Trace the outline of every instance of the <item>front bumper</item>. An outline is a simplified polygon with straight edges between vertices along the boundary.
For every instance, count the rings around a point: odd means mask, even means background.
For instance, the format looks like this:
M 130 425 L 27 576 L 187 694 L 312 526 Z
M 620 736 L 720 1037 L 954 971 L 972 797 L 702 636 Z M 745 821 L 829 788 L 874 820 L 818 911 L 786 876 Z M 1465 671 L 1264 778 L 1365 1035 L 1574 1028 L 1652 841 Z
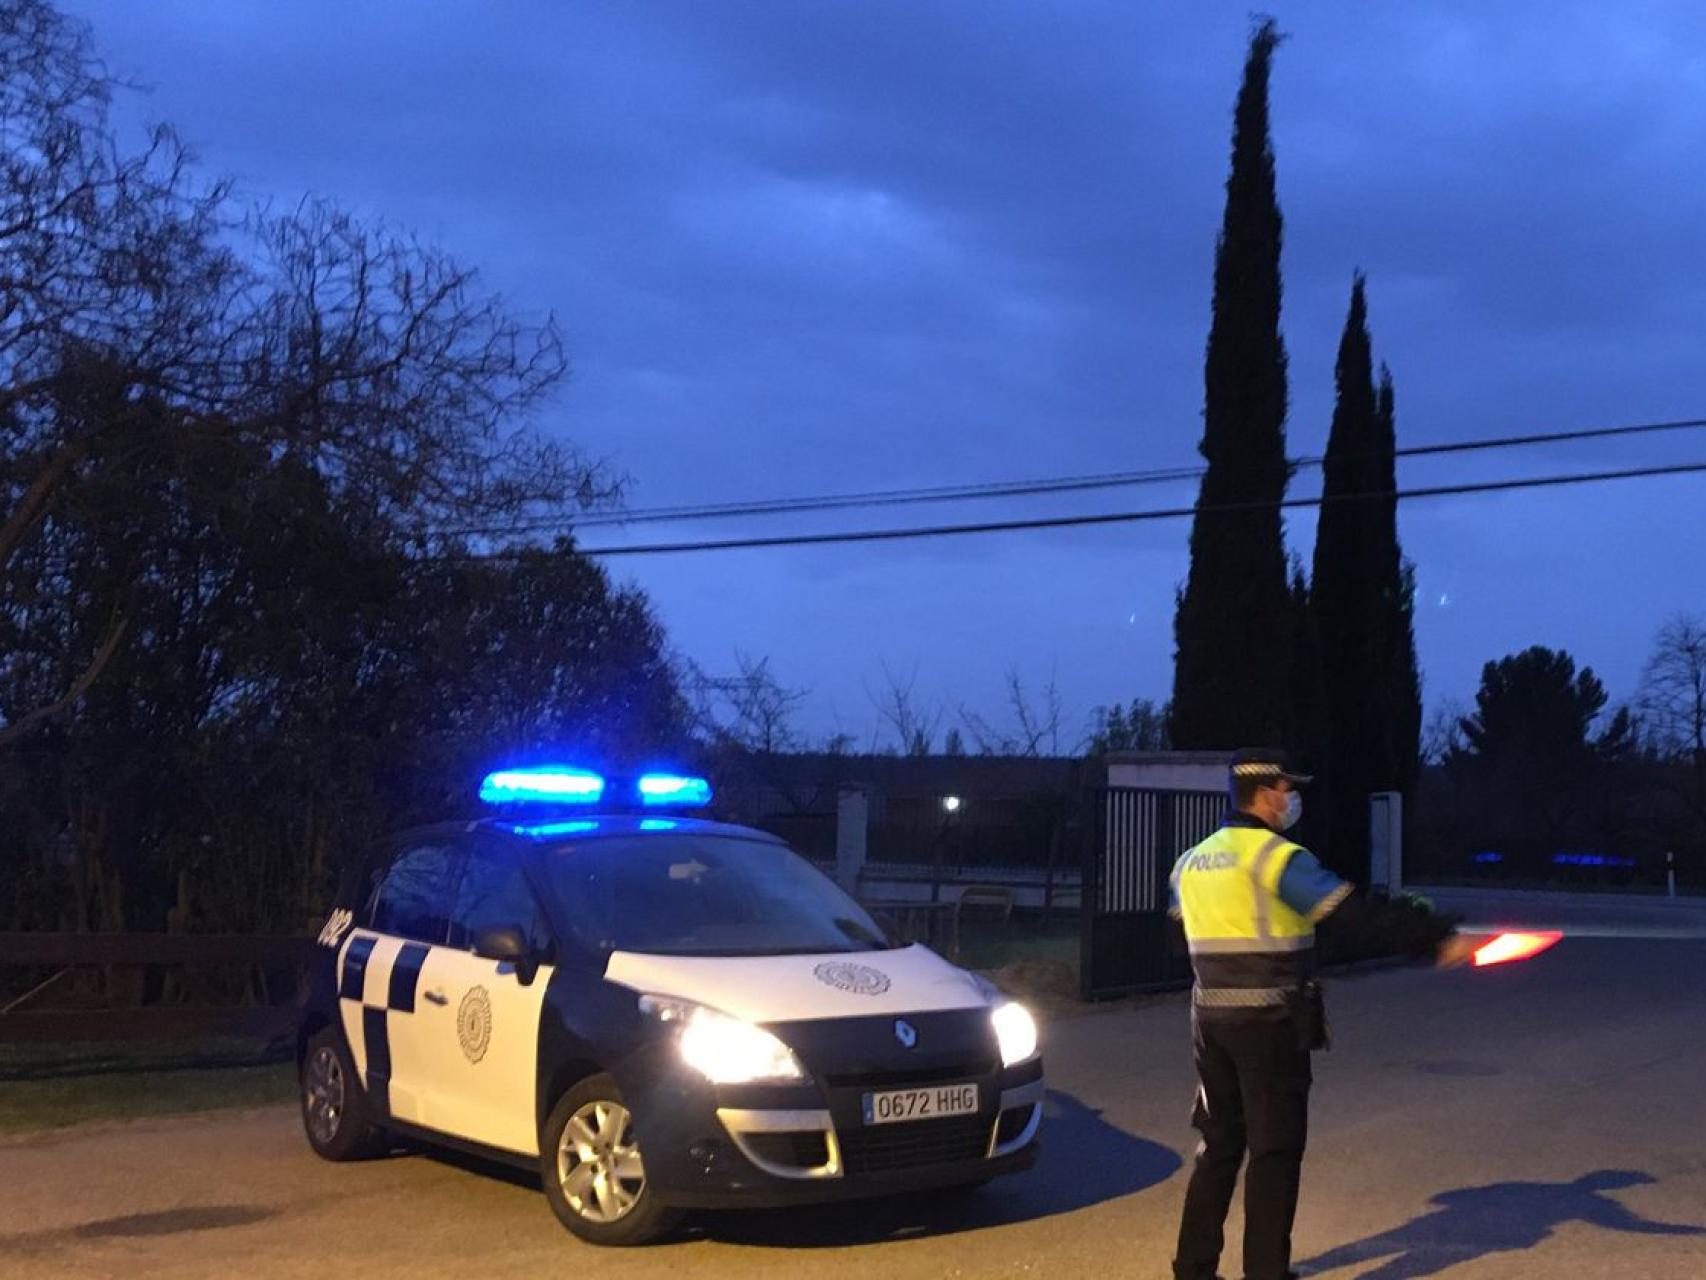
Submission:
M 771 1207 L 870 1197 L 977 1182 L 1028 1168 L 1036 1159 L 1045 1087 L 1040 1057 L 1003 1069 L 992 1044 L 969 1044 L 925 1023 L 942 1047 L 936 1053 L 880 1054 L 877 1059 L 817 1054 L 796 1035 L 790 1039 L 813 1076 L 807 1084 L 781 1086 L 713 1086 L 684 1078 L 680 1071 L 656 1074 L 643 1094 L 632 1094 L 649 1183 L 663 1203 L 684 1208 Z M 976 1083 L 980 1105 L 975 1114 L 887 1124 L 865 1124 L 864 1097 L 874 1091 L 951 1083 Z
M 965 1116 L 879 1126 L 859 1124 L 842 1126 L 831 1109 L 797 1110 L 718 1108 L 717 1118 L 742 1155 L 759 1170 L 776 1177 L 802 1181 L 814 1181 L 946 1164 L 967 1164 L 1007 1158 L 1032 1144 L 1040 1124 L 1044 1087 L 1041 1078 L 1001 1092 L 993 1122 L 985 1111 Z

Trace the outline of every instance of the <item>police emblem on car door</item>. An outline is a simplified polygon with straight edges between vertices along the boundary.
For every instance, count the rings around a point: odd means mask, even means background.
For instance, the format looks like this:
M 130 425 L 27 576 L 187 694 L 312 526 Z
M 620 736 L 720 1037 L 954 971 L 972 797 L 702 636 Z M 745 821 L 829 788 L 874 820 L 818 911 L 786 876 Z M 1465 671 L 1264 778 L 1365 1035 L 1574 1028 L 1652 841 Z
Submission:
M 457 1037 L 463 1053 L 471 1063 L 478 1064 L 485 1055 L 491 1039 L 492 1015 L 489 995 L 484 986 L 475 986 L 465 993 L 459 1006 L 457 1018 Z

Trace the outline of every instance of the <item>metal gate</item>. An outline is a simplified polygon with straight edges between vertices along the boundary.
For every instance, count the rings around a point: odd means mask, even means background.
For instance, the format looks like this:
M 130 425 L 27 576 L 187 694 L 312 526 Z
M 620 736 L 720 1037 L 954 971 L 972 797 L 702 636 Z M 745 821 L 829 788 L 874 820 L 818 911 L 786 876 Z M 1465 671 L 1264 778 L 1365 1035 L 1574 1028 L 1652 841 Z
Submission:
M 1083 997 L 1093 999 L 1184 985 L 1191 979 L 1188 956 L 1174 953 L 1167 914 L 1169 877 L 1177 855 L 1206 838 L 1220 825 L 1228 803 L 1224 792 L 1107 787 L 1097 796 L 1096 835 L 1090 843 L 1083 874 L 1080 976 Z

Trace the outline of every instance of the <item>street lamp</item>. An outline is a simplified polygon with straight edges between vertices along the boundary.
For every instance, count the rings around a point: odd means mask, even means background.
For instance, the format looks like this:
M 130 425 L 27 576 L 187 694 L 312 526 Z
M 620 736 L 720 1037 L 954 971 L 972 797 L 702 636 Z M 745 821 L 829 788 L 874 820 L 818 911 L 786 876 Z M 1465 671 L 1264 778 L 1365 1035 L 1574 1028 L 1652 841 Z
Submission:
M 943 795 L 940 801 L 943 817 L 933 845 L 932 858 L 931 903 L 937 903 L 940 899 L 940 890 L 945 848 L 950 832 L 963 803 L 959 795 Z

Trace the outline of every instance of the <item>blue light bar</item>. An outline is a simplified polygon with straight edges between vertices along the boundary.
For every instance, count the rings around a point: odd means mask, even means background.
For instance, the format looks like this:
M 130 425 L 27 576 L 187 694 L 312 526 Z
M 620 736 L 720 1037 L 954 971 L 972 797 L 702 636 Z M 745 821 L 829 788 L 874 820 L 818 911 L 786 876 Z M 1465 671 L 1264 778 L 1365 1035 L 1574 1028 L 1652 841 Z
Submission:
M 701 807 L 708 805 L 711 799 L 711 787 L 707 780 L 701 778 L 658 773 L 649 773 L 640 776 L 636 784 L 641 803 L 646 806 L 668 806 Z
M 645 819 L 640 822 L 639 827 L 641 831 L 666 831 L 676 829 L 679 825 L 676 821 L 669 819 Z
M 594 820 L 576 820 L 559 822 L 538 824 L 517 824 L 510 826 L 510 830 L 517 834 L 535 838 L 548 838 L 586 833 L 598 830 L 600 823 Z
M 485 777 L 479 791 L 480 800 L 489 804 L 597 804 L 606 789 L 603 777 L 590 771 L 564 766 L 549 765 L 494 771 Z

